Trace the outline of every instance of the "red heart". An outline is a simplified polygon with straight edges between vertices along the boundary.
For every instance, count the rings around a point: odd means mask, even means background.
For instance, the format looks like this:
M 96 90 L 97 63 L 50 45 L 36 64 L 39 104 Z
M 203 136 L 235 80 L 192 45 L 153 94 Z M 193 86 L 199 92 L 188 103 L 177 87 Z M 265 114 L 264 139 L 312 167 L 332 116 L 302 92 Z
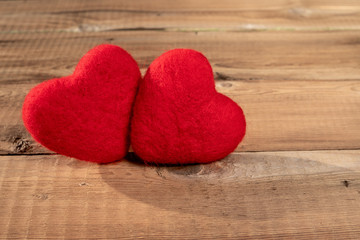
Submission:
M 131 111 L 139 80 L 141 76 L 137 63 L 126 51 L 116 46 L 103 44 L 96 47 L 89 51 L 80 61 L 72 75 L 65 77 L 46 81 L 33 88 L 26 97 L 23 107 L 23 120 L 26 127 L 34 139 L 49 149 L 58 153 L 83 160 L 101 163 L 110 162 L 123 158 L 129 149 L 129 127 Z
M 146 162 L 151 162 L 165 164 L 205 163 L 221 159 L 233 151 L 245 135 L 246 123 L 242 109 L 228 97 L 216 92 L 212 69 L 207 59 L 199 52 L 188 49 L 176 49 L 167 52 L 156 59 L 150 66 L 144 78 L 140 83 L 134 107 L 134 112 L 131 124 L 131 142 L 134 152 Z

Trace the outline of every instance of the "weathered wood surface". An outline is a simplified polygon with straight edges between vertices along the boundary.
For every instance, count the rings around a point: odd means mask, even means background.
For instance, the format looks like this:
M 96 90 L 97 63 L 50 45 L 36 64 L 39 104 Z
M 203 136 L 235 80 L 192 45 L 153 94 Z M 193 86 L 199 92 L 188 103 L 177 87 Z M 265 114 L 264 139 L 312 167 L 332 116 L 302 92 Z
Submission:
M 360 239 L 360 150 L 360 118 L 360 2 L 356 0 L 273 0 L 174 1 L 160 0 L 115 1 L 75 0 L 50 1 L 42 0 L 12 1 L 0 0 L 0 239 L 136 239 Z M 130 155 L 128 160 L 106 165 L 96 165 L 56 155 L 35 143 L 24 128 L 21 119 L 21 108 L 24 97 L 31 87 L 47 79 L 71 74 L 80 57 L 91 47 L 104 42 L 120 45 L 129 51 L 138 62 L 142 71 L 161 53 L 172 48 L 195 48 L 206 55 L 213 67 L 217 90 L 229 96 L 241 105 L 246 113 L 248 125 L 247 136 L 236 152 L 223 160 L 211 164 L 176 167 L 146 166 Z
M 310 85 L 308 81 L 288 81 L 284 83 L 277 81 L 267 81 L 258 80 L 254 81 L 226 81 L 217 83 L 217 89 L 229 96 L 243 107 L 248 121 L 247 134 L 244 141 L 236 150 L 241 151 L 295 150 L 334 149 L 356 149 L 360 147 L 360 115 L 359 111 L 360 101 L 360 82 L 354 80 L 342 81 L 313 81 Z M 6 96 L 6 105 L 2 105 L 3 110 L 0 146 L 2 153 L 30 154 L 48 152 L 33 141 L 22 125 L 21 116 L 21 105 L 26 92 L 34 85 L 31 83 L 18 86 L 4 85 L 1 90 Z
M 55 76 L 59 77 L 72 72 L 80 57 L 93 46 L 102 43 L 110 43 L 119 45 L 125 48 L 135 57 L 143 71 L 158 56 L 165 51 L 174 48 L 194 48 L 204 53 L 208 58 L 216 72 L 221 73 L 215 77 L 221 80 L 228 79 L 245 80 L 260 79 L 283 80 L 338 80 L 359 79 L 360 67 L 358 54 L 360 54 L 359 31 L 343 31 L 297 32 L 288 31 L 240 32 L 177 32 L 155 31 L 115 31 L 113 32 L 60 33 L 35 33 L 1 34 L 0 50 L 1 64 L 3 71 L 0 77 L 0 82 L 11 83 L 18 83 L 24 81 L 40 82 L 47 78 Z
M 56 238 L 75 239 L 132 239 L 136 238 L 155 239 L 294 239 L 357 239 L 360 235 L 360 172 L 359 151 L 333 151 L 313 152 L 278 152 L 233 154 L 221 161 L 210 164 L 181 167 L 166 167 L 146 166 L 138 162 L 124 161 L 106 165 L 97 165 L 59 156 L 0 156 L 0 181 L 2 192 L 0 196 L 0 239 L 52 239 Z
M 55 1 L 39 0 L 21 1 L 0 1 L 0 32 L 37 32 L 68 31 L 80 32 L 87 31 L 122 30 L 131 29 L 135 30 L 141 28 L 158 30 L 185 31 L 196 29 L 200 31 L 241 31 L 264 30 L 309 30 L 313 31 L 320 30 L 360 30 L 360 7 L 358 0 L 334 1 L 313 0 L 309 1 L 297 0 L 278 0 L 265 2 L 261 0 L 231 0 L 219 1 L 215 0 L 177 1 L 157 0 L 153 1 L 143 0 L 130 1 L 122 0 L 118 1 L 110 0 L 99 1 L 95 0 L 80 1 L 68 0 Z M 17 19 L 26 19 L 26 21 L 17 21 Z
M 234 33 L 202 33 L 178 32 L 174 33 L 147 31 L 123 32 L 43 34 L 7 34 L 6 39 L 0 46 L 1 63 L 4 70 L 0 77 L 1 116 L 0 126 L 0 153 L 26 153 L 49 152 L 34 143 L 23 127 L 20 115 L 23 99 L 31 87 L 49 78 L 59 77 L 71 74 L 77 62 L 86 51 L 98 43 L 109 42 L 122 46 L 133 54 L 144 72 L 151 61 L 167 49 L 182 47 L 198 49 L 208 57 L 213 67 L 218 90 L 234 99 L 243 107 L 249 123 L 247 137 L 237 150 L 244 151 L 310 150 L 321 149 L 351 149 L 360 148 L 360 63 L 358 52 L 360 55 L 359 33 L 355 31 L 345 32 L 280 32 Z

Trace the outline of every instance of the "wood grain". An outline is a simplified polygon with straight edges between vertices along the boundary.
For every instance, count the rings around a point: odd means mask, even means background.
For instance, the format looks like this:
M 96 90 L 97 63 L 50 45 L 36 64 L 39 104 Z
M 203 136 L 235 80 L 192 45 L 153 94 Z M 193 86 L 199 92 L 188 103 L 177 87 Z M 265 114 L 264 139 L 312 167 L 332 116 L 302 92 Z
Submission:
M 360 2 L 356 0 L 241 0 L 196 0 L 156 0 L 150 1 L 98 0 L 38 0 L 14 1 L 0 0 L 0 239 L 293 239 L 360 239 L 360 151 L 360 131 Z M 164 51 L 174 48 L 193 48 L 205 53 L 213 67 L 217 90 L 233 99 L 243 107 L 248 121 L 247 137 L 234 153 L 220 161 L 204 165 L 174 166 L 146 166 L 131 153 L 122 161 L 105 165 L 98 165 L 56 155 L 35 143 L 24 128 L 21 119 L 21 107 L 26 93 L 35 85 L 47 79 L 69 75 L 82 55 L 92 47 L 102 43 L 112 43 L 126 48 L 138 62 L 143 74 L 151 62 Z
M 254 81 L 217 81 L 217 90 L 227 95 L 241 105 L 246 115 L 248 125 L 246 137 L 236 151 L 259 151 L 292 150 L 341 149 L 355 149 L 360 148 L 360 116 L 359 112 L 360 100 L 360 82 L 355 80 L 331 81 L 286 81 L 286 84 L 281 81 L 252 80 Z M 0 91 L 0 95 L 4 100 L 0 107 L 2 111 L 0 127 L 0 149 L 2 153 L 30 154 L 48 152 L 33 141 L 22 125 L 21 116 L 21 108 L 24 96 L 34 84 L 20 84 L 15 87 L 11 85 L 4 85 Z
M 242 151 L 314 150 L 319 149 L 360 149 L 360 84 L 359 80 L 360 70 L 358 32 L 278 33 L 269 32 L 249 33 L 201 33 L 197 34 L 184 32 L 179 33 L 126 31 L 128 32 L 98 33 L 29 34 L 7 34 L 7 41 L 0 45 L 0 56 L 3 72 L 0 76 L 0 126 L 0 153 L 32 154 L 49 152 L 34 142 L 24 128 L 20 118 L 22 102 L 27 92 L 35 85 L 47 79 L 71 74 L 79 58 L 89 49 L 95 45 L 108 41 L 124 47 L 132 53 L 144 72 L 153 59 L 167 49 L 179 47 L 195 48 L 203 52 L 212 64 L 218 91 L 228 95 L 242 106 L 247 117 L 248 125 L 247 137 L 237 150 Z
M 116 1 L 112 0 L 98 1 L 89 0 L 85 1 L 64 0 L 56 1 L 36 0 L 19 3 L 15 1 L 0 1 L 0 32 L 40 32 L 69 31 L 82 32 L 105 31 L 117 29 L 155 29 L 175 31 L 187 31 L 195 29 L 199 31 L 249 31 L 270 30 L 313 31 L 326 29 L 333 30 L 360 30 L 360 5 L 358 1 L 330 1 L 314 0 L 310 1 L 290 0 L 279 0 L 268 2 L 248 0 L 239 1 L 235 0 L 218 1 L 212 0 L 182 1 L 178 0 L 174 1 L 159 0 L 153 1 L 142 0 L 132 1 Z M 26 22 L 16 20 L 20 18 L 26 18 Z
M 213 67 L 216 79 L 227 80 L 235 79 L 240 80 L 265 79 L 280 80 L 336 80 L 359 79 L 360 71 L 360 40 L 358 31 L 351 31 L 341 32 L 336 31 L 304 32 L 248 32 L 244 33 L 222 32 L 170 32 L 148 31 L 119 31 L 117 32 L 83 33 L 49 33 L 29 34 L 25 33 L 11 34 L 4 34 L 0 43 L 0 64 L 1 69 L 0 82 L 15 83 L 32 81 L 36 83 L 55 76 L 63 76 L 71 73 L 81 56 L 97 44 L 110 43 L 122 46 L 130 52 L 138 62 L 144 72 L 151 62 L 165 51 L 174 48 L 192 48 L 203 52 L 208 58 Z
M 360 233 L 360 215 L 357 210 L 360 206 L 360 164 L 358 160 L 359 151 L 317 151 L 313 152 L 278 152 L 233 154 L 221 161 L 210 164 L 178 167 L 165 167 L 147 166 L 135 161 L 123 161 L 106 165 L 97 165 L 59 156 L 0 156 L 1 186 L 0 205 L 0 239 L 52 239 L 56 238 L 75 239 L 132 239 L 136 238 L 157 239 L 301 239 L 357 239 Z

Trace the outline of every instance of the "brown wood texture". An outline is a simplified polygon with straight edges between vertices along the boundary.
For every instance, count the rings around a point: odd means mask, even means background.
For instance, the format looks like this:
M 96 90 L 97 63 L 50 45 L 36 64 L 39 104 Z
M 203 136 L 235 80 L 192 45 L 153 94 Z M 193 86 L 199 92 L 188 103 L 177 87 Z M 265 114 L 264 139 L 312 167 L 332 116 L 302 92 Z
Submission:
M 64 76 L 71 73 L 82 54 L 95 45 L 104 42 L 110 42 L 124 47 L 134 55 L 144 72 L 151 61 L 167 49 L 182 47 L 198 49 L 208 57 L 213 67 L 218 90 L 232 98 L 243 107 L 249 124 L 246 138 L 237 150 L 242 151 L 312 150 L 321 149 L 352 149 L 360 147 L 360 116 L 359 112 L 360 98 L 360 83 L 358 79 L 360 71 L 358 32 L 275 32 L 233 33 L 203 32 L 197 34 L 190 32 L 121 31 L 117 32 L 75 33 L 5 34 L 6 39 L 0 46 L 0 55 L 4 71 L 0 76 L 3 115 L 0 124 L 0 152 L 5 153 L 28 153 L 47 152 L 44 148 L 40 148 L 30 137 L 24 128 L 20 117 L 22 102 L 28 90 L 36 84 L 49 78 Z
M 360 172 L 359 151 L 313 151 L 311 152 L 278 152 L 233 154 L 221 161 L 205 165 L 198 165 L 179 167 L 164 167 L 148 166 L 132 161 L 123 161 L 106 165 L 97 165 L 59 156 L 13 156 L 0 156 L 1 186 L 3 194 L 0 195 L 0 239 L 51 239 L 55 238 L 76 239 L 132 239 L 136 238 L 155 239 L 330 239 L 358 239 L 360 232 Z
M 357 0 L 336 1 L 310 0 L 275 0 L 266 2 L 262 0 L 247 0 L 243 1 L 231 0 L 216 1 L 218 0 L 177 1 L 157 0 L 153 1 L 143 0 L 132 1 L 122 0 L 117 1 L 111 0 L 105 0 L 101 1 L 93 0 L 80 1 L 68 0 L 57 1 L 50 3 L 46 0 L 29 0 L 21 3 L 14 1 L 0 1 L 0 13 L 2 17 L 0 21 L 0 31 L 7 32 L 76 31 L 100 31 L 112 29 L 133 29 L 142 28 L 190 31 L 196 29 L 202 31 L 224 30 L 239 31 L 264 30 L 280 30 L 284 29 L 293 30 L 359 30 L 360 8 Z M 26 18 L 26 22 L 15 20 Z
M 356 0 L 241 0 L 154 1 L 76 0 L 49 1 L 41 0 L 13 1 L 0 0 L 0 239 L 185 239 L 360 239 L 360 121 L 360 2 Z M 193 48 L 205 53 L 213 67 L 217 90 L 230 97 L 243 107 L 248 123 L 247 135 L 235 152 L 225 159 L 211 164 L 170 167 L 144 165 L 130 153 L 127 160 L 105 165 L 96 165 L 57 155 L 34 142 L 23 126 L 21 119 L 21 107 L 26 93 L 35 85 L 47 79 L 71 74 L 80 57 L 92 47 L 102 43 L 112 43 L 126 48 L 138 62 L 143 73 L 151 62 L 164 51 L 174 48 Z

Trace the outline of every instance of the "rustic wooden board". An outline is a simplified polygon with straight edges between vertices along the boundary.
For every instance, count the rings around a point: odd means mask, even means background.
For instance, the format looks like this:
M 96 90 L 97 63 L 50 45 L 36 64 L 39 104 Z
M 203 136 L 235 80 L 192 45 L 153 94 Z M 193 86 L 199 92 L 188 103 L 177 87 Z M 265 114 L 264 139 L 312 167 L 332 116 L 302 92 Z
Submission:
M 32 0 L 25 1 L 20 4 L 16 1 L 0 1 L 0 32 L 18 32 L 87 31 L 100 31 L 112 29 L 135 29 L 139 28 L 177 30 L 187 31 L 193 29 L 197 29 L 201 31 L 241 31 L 264 30 L 279 30 L 283 29 L 294 30 L 321 30 L 325 29 L 350 30 L 360 30 L 360 2 L 355 0 L 338 1 L 330 1 L 314 0 L 310 1 L 290 0 L 278 0 L 269 2 L 249 0 L 228 0 L 222 1 L 210 0 L 185 1 L 181 0 L 173 1 L 162 0 L 150 1 L 145 0 L 129 1 L 124 0 L 120 1 L 114 0 L 97 1 L 91 0 L 84 1 L 64 0 L 58 1 Z M 16 21 L 25 17 L 27 21 Z
M 336 80 L 359 79 L 360 71 L 360 46 L 359 31 L 344 31 L 296 32 L 289 31 L 271 32 L 176 32 L 156 31 L 116 31 L 114 32 L 74 33 L 47 33 L 31 34 L 27 33 L 1 34 L 0 51 L 0 66 L 2 70 L 0 77 L 0 82 L 11 83 L 17 83 L 21 81 L 37 83 L 49 77 L 60 76 L 71 73 L 81 56 L 94 46 L 103 43 L 111 43 L 124 47 L 136 58 L 143 72 L 155 58 L 165 51 L 174 48 L 191 48 L 199 50 L 207 56 L 213 67 L 217 79 L 251 80 L 256 79 L 289 80 L 295 79 L 304 80 Z
M 360 132 L 360 2 L 356 0 L 241 0 L 199 0 L 195 1 L 139 0 L 134 1 L 118 0 L 68 0 L 54 1 L 38 0 L 16 1 L 0 0 L 0 239 L 187 239 L 360 239 L 360 149 Z M 129 153 L 127 160 L 105 165 L 98 165 L 56 155 L 35 143 L 23 127 L 21 119 L 21 106 L 26 93 L 35 85 L 47 79 L 71 74 L 80 57 L 93 46 L 105 42 L 119 45 L 129 50 L 138 62 L 143 73 L 151 62 L 164 51 L 174 48 L 191 48 L 199 50 L 207 56 L 213 67 L 217 90 L 229 96 L 242 106 L 247 116 L 248 129 L 246 138 L 236 151 L 224 160 L 204 165 L 176 166 L 146 166 Z
M 0 56 L 3 72 L 0 76 L 0 126 L 0 153 L 43 153 L 48 151 L 34 143 L 23 127 L 20 116 L 23 99 L 30 88 L 47 79 L 71 74 L 79 58 L 89 49 L 95 45 L 108 41 L 126 48 L 133 54 L 144 72 L 151 61 L 167 49 L 179 47 L 195 48 L 203 52 L 209 59 L 213 67 L 218 91 L 228 95 L 243 107 L 248 120 L 248 133 L 243 143 L 238 147 L 238 151 L 312 150 L 319 149 L 360 149 L 360 84 L 359 80 L 360 70 L 358 32 L 300 32 L 214 33 L 166 32 L 140 31 L 129 32 L 30 34 L 6 34 L 7 40 L 0 45 Z
M 291 150 L 338 149 L 355 149 L 360 148 L 360 114 L 359 110 L 360 102 L 360 82 L 355 80 L 333 81 L 287 81 L 286 84 L 281 81 L 252 80 L 254 81 L 217 81 L 217 90 L 229 96 L 243 107 L 248 122 L 247 133 L 244 141 L 238 146 L 237 151 L 258 151 Z M 34 84 L 21 84 L 17 85 L 5 85 L 1 88 L 0 93 L 5 101 L 1 104 L 0 143 L 0 153 L 30 154 L 48 152 L 33 141 L 22 125 L 21 116 L 21 108 L 24 96 Z
M 179 167 L 165 167 L 147 166 L 135 161 L 123 161 L 105 165 L 92 164 L 60 156 L 0 156 L 0 182 L 1 186 L 0 205 L 0 239 L 62 239 L 132 239 L 136 238 L 157 239 L 285 239 L 357 239 L 360 235 L 360 191 L 360 172 L 359 151 L 314 151 L 312 152 L 278 152 L 233 154 L 221 161 L 210 164 Z

